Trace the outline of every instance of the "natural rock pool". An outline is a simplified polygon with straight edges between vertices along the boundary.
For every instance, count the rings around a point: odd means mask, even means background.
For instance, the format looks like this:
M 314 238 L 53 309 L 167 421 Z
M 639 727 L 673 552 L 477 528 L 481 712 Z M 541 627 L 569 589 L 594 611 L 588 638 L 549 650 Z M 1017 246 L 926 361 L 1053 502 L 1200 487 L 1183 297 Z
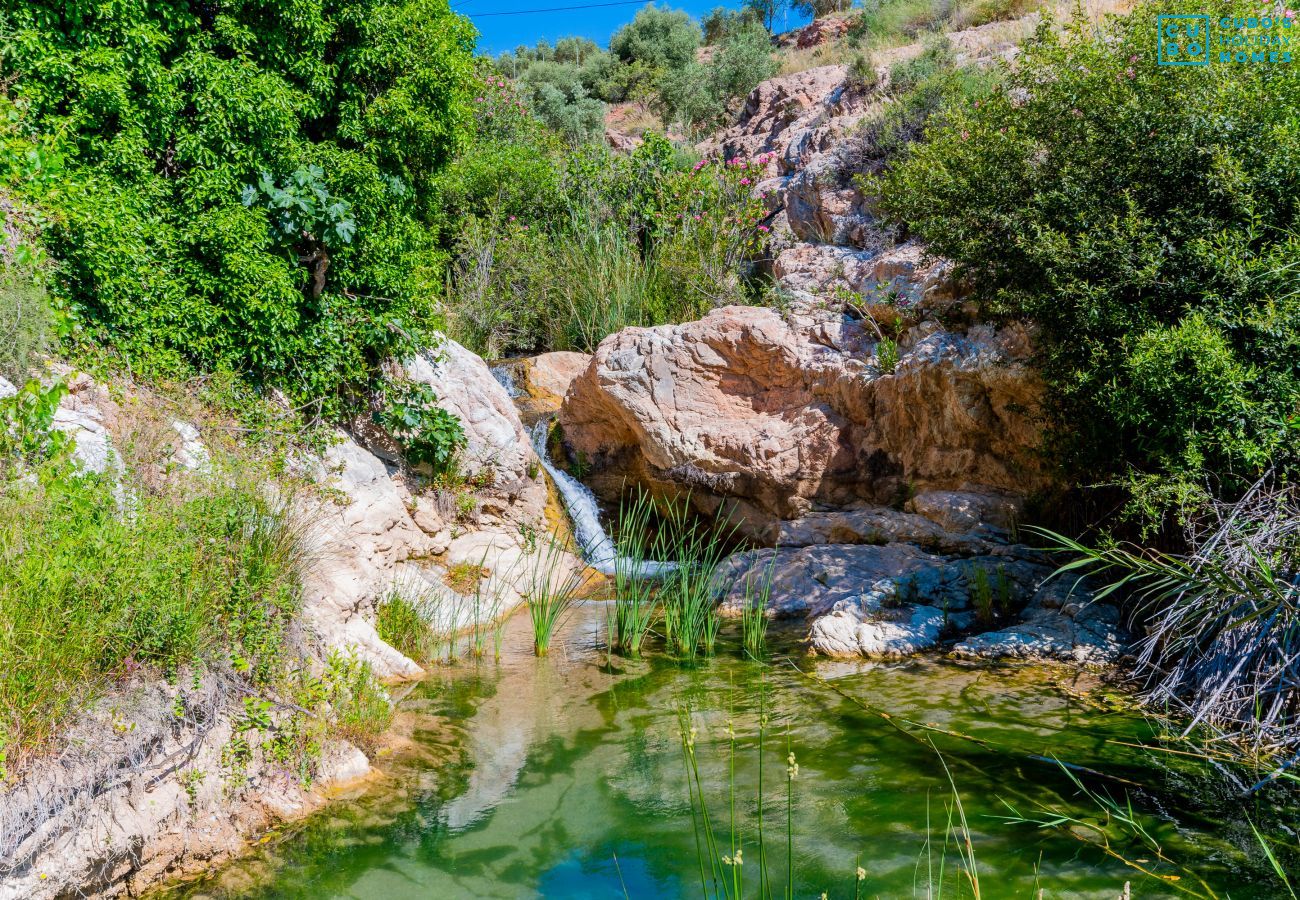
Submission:
M 157 894 L 175 898 L 526 898 L 701 898 L 700 865 L 678 709 L 690 707 L 702 790 L 722 854 L 730 855 L 730 786 L 734 784 L 737 828 L 743 835 L 743 896 L 759 896 L 760 851 L 756 841 L 760 704 L 768 716 L 762 762 L 767 866 L 776 898 L 787 895 L 787 738 L 799 765 L 790 809 L 795 897 L 970 897 L 973 888 L 960 870 L 959 822 L 947 836 L 954 784 L 967 822 L 983 897 L 1117 898 L 1130 881 L 1132 897 L 1213 896 L 1274 897 L 1277 887 L 1240 869 L 1249 837 L 1196 815 L 1185 778 L 1164 767 L 1162 756 L 1129 746 L 1153 738 L 1154 728 L 1132 713 L 1098 701 L 1094 682 L 1062 670 L 964 665 L 924 658 L 889 663 L 811 659 L 791 651 L 809 679 L 775 656 L 767 667 L 743 658 L 734 646 L 692 665 L 652 654 L 640 662 L 606 658 L 603 603 L 579 606 L 547 659 L 534 659 L 526 613 L 507 624 L 502 659 L 438 669 L 400 702 L 397 728 L 403 744 L 377 761 L 385 776 L 364 791 L 270 837 L 248 856 L 204 881 Z M 1170 863 L 1105 816 L 1049 756 L 1093 771 L 1080 777 L 1092 792 L 1133 801 L 1138 817 Z M 1054 829 L 1007 822 L 1008 804 L 1028 817 L 1072 816 L 1079 823 Z M 728 721 L 735 730 L 734 776 L 730 776 Z M 1110 836 L 1109 852 L 1099 845 L 1098 826 Z M 855 866 L 866 871 L 858 894 Z

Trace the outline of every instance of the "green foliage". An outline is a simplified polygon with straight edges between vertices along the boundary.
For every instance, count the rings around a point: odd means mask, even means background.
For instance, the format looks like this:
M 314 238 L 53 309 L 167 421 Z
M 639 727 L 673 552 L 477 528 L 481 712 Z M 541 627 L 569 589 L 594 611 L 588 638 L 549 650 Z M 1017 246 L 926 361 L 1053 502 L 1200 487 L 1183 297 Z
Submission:
M 320 167 L 312 165 L 298 170 L 278 186 L 268 172 L 262 172 L 257 185 L 246 185 L 240 195 L 245 207 L 263 204 L 271 218 L 273 231 L 281 238 L 294 242 L 304 238 L 324 244 L 349 244 L 357 228 L 349 203 L 331 197 L 324 183 L 324 172 Z M 390 185 L 400 193 L 403 189 L 396 180 Z
M 376 628 L 381 638 L 400 652 L 420 663 L 434 659 L 440 647 L 440 642 L 419 603 L 399 593 L 393 593 L 383 598 L 377 605 Z
M 752 25 L 762 26 L 759 15 L 750 7 L 735 10 L 719 6 L 707 13 L 701 20 L 705 45 L 718 44 L 727 37 Z
M 542 157 L 551 168 L 545 181 L 560 188 L 525 212 L 523 203 L 509 207 L 509 215 L 486 213 L 467 222 L 461 235 L 448 304 L 448 328 L 454 338 L 490 358 L 545 348 L 592 351 L 603 337 L 628 325 L 651 325 L 696 318 L 713 305 L 744 300 L 747 294 L 738 274 L 742 261 L 762 245 L 762 201 L 751 194 L 760 166 L 756 163 L 702 163 L 688 169 L 668 141 L 652 134 L 631 156 L 617 156 L 598 146 Z M 516 145 L 519 160 L 538 160 L 523 141 Z M 486 178 L 474 189 L 482 197 L 492 196 L 491 181 Z
M 881 173 L 913 143 L 923 138 L 928 129 L 944 121 L 947 110 L 955 105 L 974 102 L 989 92 L 996 83 L 997 74 L 958 66 L 953 48 L 945 37 L 928 41 L 921 54 L 896 64 L 891 68 L 885 94 L 891 102 L 875 108 L 836 150 L 838 165 L 842 175 L 870 176 Z M 875 80 L 875 73 L 864 56 L 862 65 L 854 64 L 851 71 L 863 70 L 861 78 Z M 869 183 L 867 193 L 873 192 Z
M 383 408 L 374 414 L 374 420 L 400 442 L 407 462 L 416 467 L 426 466 L 435 477 L 454 477 L 457 471 L 460 452 L 465 448 L 467 440 L 462 423 L 454 414 L 436 405 L 438 400 L 430 386 L 422 383 L 405 383 L 391 386 L 386 390 Z
M 993 311 L 1042 323 L 1054 447 L 1075 475 L 1092 480 L 1180 480 L 1233 494 L 1251 482 L 1268 460 L 1295 450 L 1285 424 L 1300 408 L 1300 299 L 1294 262 L 1300 252 L 1296 231 L 1300 177 L 1300 75 L 1294 66 L 1215 64 L 1170 75 L 1151 52 L 1151 7 L 1143 6 L 1127 17 L 1070 26 L 1062 36 L 1045 25 L 1006 75 L 1005 87 L 974 102 L 948 108 L 944 122 L 889 171 L 882 185 L 882 207 L 941 255 L 956 259 Z
M 880 337 L 876 347 L 876 356 L 879 367 L 884 374 L 893 374 L 897 366 L 900 356 L 898 344 L 894 339 L 887 337 Z
M 528 95 L 530 108 L 546 126 L 563 135 L 574 143 L 598 139 L 603 134 L 605 106 L 599 99 L 590 96 L 578 68 L 549 62 L 539 62 L 530 66 L 519 81 Z
M 327 700 L 332 716 L 332 729 L 346 739 L 364 748 L 373 748 L 377 737 L 387 730 L 393 719 L 393 707 L 387 692 L 375 677 L 367 661 L 333 652 L 327 661 L 324 681 L 328 689 Z
M 14 382 L 21 382 L 30 372 L 38 357 L 50 350 L 53 327 L 52 317 L 45 289 L 28 277 L 0 278 L 0 376 Z
M 549 536 L 546 547 L 534 562 L 534 569 L 529 573 L 525 597 L 533 632 L 535 653 L 539 658 L 548 655 L 552 640 L 588 584 L 584 566 L 576 560 L 576 553 L 568 543 L 554 533 Z
M 699 25 L 686 12 L 657 7 L 651 3 L 639 10 L 632 21 L 615 32 L 610 42 L 610 52 L 625 63 L 643 63 L 651 69 L 662 71 L 680 69 L 694 61 L 696 50 L 703 42 L 703 34 Z
M 778 66 L 771 52 L 770 39 L 765 29 L 756 23 L 729 31 L 710 61 L 704 64 L 692 62 L 663 76 L 660 86 L 660 103 L 670 119 L 693 128 L 719 123 L 725 114 L 727 101 L 731 98 L 748 94 L 757 84 L 775 74 Z
M 145 665 L 171 673 L 193 663 L 217 664 L 230 658 L 254 685 L 270 685 L 281 668 L 285 632 L 299 605 L 297 542 L 284 510 L 270 503 L 258 486 L 227 480 L 133 493 L 131 515 L 122 515 L 120 498 L 108 477 L 64 475 L 33 481 L 9 481 L 0 488 L 0 657 L 6 661 L 6 677 L 0 680 L 0 751 L 25 751 L 42 742 L 66 719 L 102 693 L 112 680 Z
M 80 343 L 112 342 L 137 371 L 175 375 L 220 369 L 244 373 L 253 383 L 282 385 L 295 400 L 331 413 L 347 406 L 350 387 L 372 380 L 377 359 L 395 351 L 400 333 L 418 334 L 434 320 L 433 298 L 443 279 L 432 183 L 461 142 L 469 120 L 472 32 L 467 20 L 450 12 L 445 0 L 291 0 L 194 8 L 132 0 L 89 8 L 42 0 L 0 10 L 4 68 L 21 107 L 21 134 L 60 136 L 56 150 L 67 158 L 60 178 L 21 180 L 20 189 L 45 210 L 44 242 L 61 263 L 52 291 Z M 241 190 L 264 174 L 253 197 Z
M 49 471 L 56 471 L 65 461 L 72 449 L 71 442 L 66 434 L 52 428 L 54 416 L 61 400 L 66 393 L 66 386 L 61 382 L 56 382 L 47 389 L 35 380 L 29 380 L 14 395 L 0 399 L 0 482 L 13 472 L 48 467 Z

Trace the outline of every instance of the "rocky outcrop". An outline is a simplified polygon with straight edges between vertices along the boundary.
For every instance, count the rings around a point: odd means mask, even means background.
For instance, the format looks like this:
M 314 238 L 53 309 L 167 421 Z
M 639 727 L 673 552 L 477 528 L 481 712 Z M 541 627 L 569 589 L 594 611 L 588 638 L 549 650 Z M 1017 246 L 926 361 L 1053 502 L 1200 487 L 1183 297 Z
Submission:
M 0 900 L 43 900 L 47 898 L 138 896 L 158 881 L 201 872 L 247 849 L 246 836 L 281 820 L 302 816 L 324 804 L 332 793 L 366 778 L 372 769 L 364 753 L 343 741 L 331 740 L 322 748 L 313 785 L 308 789 L 278 766 L 253 762 L 243 771 L 244 787 L 229 791 L 223 752 L 234 734 L 233 711 L 242 708 L 241 697 L 221 674 L 210 672 L 178 679 L 176 685 L 141 678 L 118 692 L 113 701 L 80 718 L 65 734 L 61 752 L 39 760 L 0 793 Z M 257 745 L 258 733 L 246 731 L 245 738 Z
M 912 324 L 926 315 L 946 313 L 966 300 L 962 285 L 953 272 L 952 264 L 945 260 L 926 260 L 922 247 L 912 242 L 882 251 L 868 251 L 827 244 L 797 243 L 782 250 L 773 261 L 773 275 L 788 289 L 807 293 L 830 302 L 845 291 L 864 307 L 874 307 L 885 325 L 898 318 Z
M 877 249 L 883 240 L 866 200 L 846 176 L 834 153 L 827 153 L 813 159 L 786 180 L 782 187 L 785 210 L 791 231 L 802 241 L 851 246 L 864 249 Z
M 887 658 L 911 655 L 949 641 L 954 655 L 965 658 L 1054 660 L 1097 665 L 1113 662 L 1125 648 L 1116 608 L 1092 602 L 1090 594 L 1080 586 L 1051 578 L 1053 567 L 1029 549 L 992 540 L 967 543 L 968 556 L 945 556 L 906 542 L 849 545 L 831 544 L 741 552 L 731 557 L 716 572 L 724 613 L 735 615 L 754 597 L 766 594 L 770 616 L 807 619 L 811 649 L 825 655 Z
M 1039 437 L 1033 418 L 1040 391 L 1038 379 L 1024 363 L 1029 345 L 1017 330 L 977 326 L 962 332 L 946 332 L 933 323 L 909 330 L 899 341 L 899 357 L 891 372 L 883 371 L 878 338 L 862 323 L 837 315 L 784 318 L 768 308 L 727 307 L 686 325 L 628 329 L 602 342 L 585 373 L 573 383 L 559 416 L 566 446 L 591 469 L 590 483 L 597 493 L 612 499 L 629 483 L 639 483 L 659 494 L 687 494 L 704 513 L 724 507 L 742 515 L 751 534 L 763 533 L 773 522 L 806 516 L 818 503 L 842 506 L 860 500 L 886 505 L 915 492 L 952 490 L 1025 495 L 1051 483 L 1035 452 Z
M 865 107 L 864 99 L 849 81 L 847 65 L 828 65 L 770 79 L 759 84 L 747 98 L 735 125 L 698 145 L 702 153 L 726 158 L 754 159 L 766 154 L 772 154 L 766 166 L 769 175 L 793 173 L 833 145 L 858 122 Z
M 547 489 L 517 411 L 482 360 L 448 340 L 436 354 L 420 354 L 404 366 L 408 378 L 432 385 L 442 405 L 462 420 L 468 440 L 461 485 L 430 484 L 404 468 L 391 450 L 370 446 L 378 436 L 337 430 L 321 454 L 301 454 L 291 462 L 292 482 L 266 484 L 266 493 L 288 505 L 304 552 L 302 609 L 294 629 L 294 644 L 304 649 L 304 666 L 319 671 L 332 651 L 366 662 L 384 680 L 419 678 L 423 669 L 383 640 L 375 627 L 376 607 L 386 596 L 403 595 L 413 602 L 437 632 L 464 629 L 501 618 L 519 606 L 527 592 L 582 571 L 582 561 L 569 554 L 548 555 Z M 224 755 L 248 690 L 245 681 L 213 670 L 169 684 L 141 677 L 82 718 L 63 738 L 67 751 L 27 766 L 0 798 L 0 900 L 81 895 L 82 891 L 112 896 L 135 892 L 157 880 L 201 868 L 243 849 L 243 835 L 324 802 L 324 788 L 368 773 L 366 756 L 342 741 L 328 741 L 319 763 L 315 790 L 307 790 L 256 749 L 257 731 L 245 733 L 253 752 L 237 788 L 227 792 Z M 54 372 L 70 387 L 53 418 L 55 427 L 74 437 L 76 458 L 86 470 L 119 472 L 125 509 L 137 476 L 206 479 L 216 470 L 203 423 L 175 419 L 170 404 L 129 383 L 107 387 L 64 369 Z M 470 574 L 449 585 L 453 567 Z M 12 394 L 15 386 L 0 381 L 0 396 Z M 147 445 L 153 457 L 139 460 L 141 445 Z

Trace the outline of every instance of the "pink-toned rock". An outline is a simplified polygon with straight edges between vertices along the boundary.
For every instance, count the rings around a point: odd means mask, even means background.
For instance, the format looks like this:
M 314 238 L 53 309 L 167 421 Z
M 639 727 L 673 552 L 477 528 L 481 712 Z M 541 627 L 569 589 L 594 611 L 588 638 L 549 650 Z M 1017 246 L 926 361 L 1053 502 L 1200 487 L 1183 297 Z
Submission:
M 826 244 L 798 243 L 780 252 L 773 263 L 773 274 L 785 287 L 829 298 L 837 288 L 855 292 L 870 278 L 876 256 L 870 252 Z
M 760 83 L 747 98 L 736 125 L 701 143 L 698 148 L 706 154 L 750 159 L 771 153 L 768 169 L 769 175 L 790 174 L 828 148 L 861 117 L 862 98 L 849 88 L 847 65 L 829 65 L 777 77 Z
M 524 375 L 529 393 L 538 399 L 553 403 L 557 409 L 567 393 L 573 380 L 587 368 L 591 359 L 591 354 L 568 351 L 557 351 L 541 354 L 528 360 L 523 368 Z
M 640 137 L 613 129 L 606 129 L 605 136 L 607 145 L 614 151 L 618 153 L 630 154 L 643 142 Z
M 849 23 L 846 19 L 832 18 L 815 20 L 797 31 L 795 35 L 795 46 L 800 49 L 805 49 L 821 45 L 832 41 L 846 34 L 849 29 Z
M 874 226 L 874 219 L 867 210 L 864 198 L 851 184 L 846 183 L 829 156 L 820 157 L 789 180 L 784 189 L 785 206 L 791 229 L 801 240 L 831 243 L 869 249 L 875 248 L 881 242 L 881 234 Z
M 1016 344 L 987 326 L 959 334 L 936 329 L 903 339 L 902 354 L 892 374 L 883 373 L 874 353 L 874 336 L 860 323 L 837 317 L 804 328 L 765 308 L 725 307 L 686 325 L 626 329 L 602 342 L 584 374 L 574 381 L 559 416 L 567 445 L 591 466 L 593 489 L 610 498 L 637 482 L 661 494 L 689 493 L 697 507 L 710 514 L 729 502 L 749 516 L 748 531 L 759 534 L 776 519 L 793 519 L 810 512 L 814 503 L 893 502 L 909 485 L 914 490 L 993 489 L 1020 495 L 1049 484 L 1034 451 L 1040 438 L 1032 417 L 1040 395 L 1039 381 L 1007 348 Z
M 875 252 L 825 244 L 806 243 L 790 245 L 778 254 L 773 264 L 773 275 L 787 288 L 831 299 L 839 289 L 859 296 L 858 306 L 869 309 L 889 325 L 897 318 L 913 322 L 926 314 L 947 311 L 964 298 L 964 287 L 954 276 L 951 262 L 944 260 L 926 260 L 920 245 L 910 242 L 882 252 Z

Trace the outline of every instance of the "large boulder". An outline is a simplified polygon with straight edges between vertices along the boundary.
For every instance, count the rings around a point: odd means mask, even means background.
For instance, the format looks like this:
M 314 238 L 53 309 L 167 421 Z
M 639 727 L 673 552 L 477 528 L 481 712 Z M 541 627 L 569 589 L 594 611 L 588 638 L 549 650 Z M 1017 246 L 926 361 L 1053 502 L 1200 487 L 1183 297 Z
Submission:
M 541 354 L 526 361 L 523 370 L 527 393 L 538 399 L 553 404 L 557 410 L 573 381 L 590 365 L 591 355 L 572 351 L 555 351 Z
M 610 500 L 637 482 L 659 494 L 688 494 L 699 509 L 711 514 L 725 504 L 742 514 L 752 535 L 771 529 L 771 522 L 803 517 L 818 504 L 844 505 L 857 500 L 888 504 L 914 493 L 936 490 L 989 491 L 1021 496 L 1051 483 L 1036 452 L 1040 437 L 1033 418 L 1040 394 L 1039 380 L 1025 364 L 1027 345 L 1019 331 L 981 326 L 957 333 L 929 323 L 902 336 L 898 363 L 887 373 L 874 330 L 840 315 L 789 319 L 764 308 L 726 307 L 686 324 L 625 330 L 602 341 L 585 373 L 573 382 L 559 416 L 566 445 L 588 467 L 592 489 Z
M 499 484 L 523 478 L 532 455 L 531 445 L 509 394 L 482 359 L 450 338 L 445 338 L 433 349 L 424 351 L 403 362 L 404 374 L 410 381 L 432 386 L 438 398 L 438 405 L 457 416 L 465 430 L 467 445 L 461 460 L 462 473 L 472 478 L 486 472 Z
M 847 178 L 834 153 L 826 153 L 812 160 L 782 185 L 786 213 L 791 229 L 801 240 L 876 249 L 883 239 L 864 197 Z

